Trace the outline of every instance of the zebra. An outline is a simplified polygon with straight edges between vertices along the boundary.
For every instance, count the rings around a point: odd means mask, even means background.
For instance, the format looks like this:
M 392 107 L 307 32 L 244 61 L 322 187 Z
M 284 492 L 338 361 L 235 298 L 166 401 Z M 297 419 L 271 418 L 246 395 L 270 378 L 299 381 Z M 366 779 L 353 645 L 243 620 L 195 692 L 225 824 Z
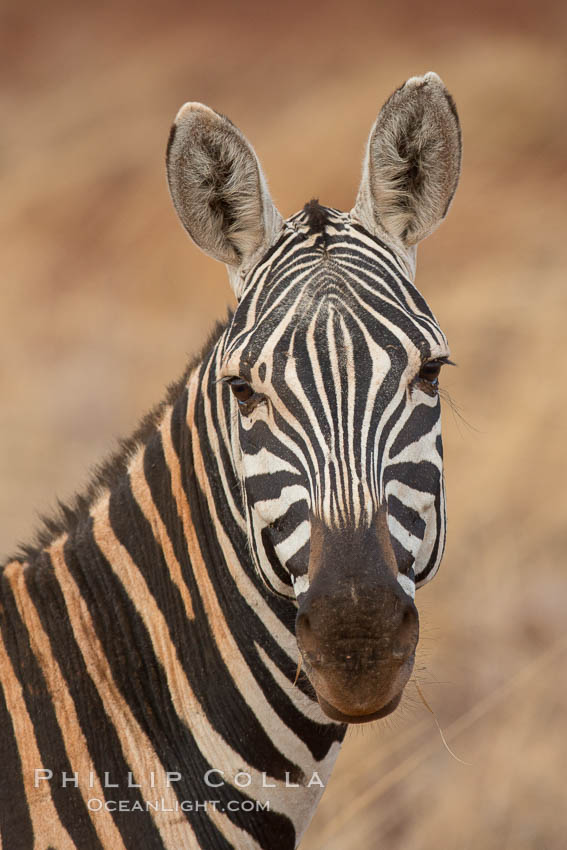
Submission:
M 199 248 L 226 266 L 238 305 L 119 452 L 97 470 L 87 491 L 45 523 L 34 541 L 2 567 L 0 583 L 0 849 L 99 848 L 286 850 L 297 847 L 326 785 L 348 725 L 371 721 L 394 712 L 411 675 L 420 630 L 414 590 L 434 577 L 443 553 L 446 525 L 438 375 L 450 356 L 447 340 L 414 283 L 416 247 L 446 217 L 460 174 L 461 138 L 455 103 L 439 77 L 433 72 L 406 81 L 384 104 L 369 135 L 356 203 L 348 214 L 312 201 L 285 221 L 272 201 L 256 154 L 242 133 L 223 115 L 200 103 L 186 103 L 176 116 L 167 147 L 168 185 L 181 222 Z

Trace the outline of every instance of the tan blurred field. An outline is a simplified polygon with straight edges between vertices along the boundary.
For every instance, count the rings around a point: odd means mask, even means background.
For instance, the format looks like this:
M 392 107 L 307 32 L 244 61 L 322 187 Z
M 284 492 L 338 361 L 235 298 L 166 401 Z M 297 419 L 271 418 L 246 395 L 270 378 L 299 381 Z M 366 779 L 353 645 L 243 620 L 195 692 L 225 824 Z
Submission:
M 2 0 L 0 60 L 1 139 L 0 439 L 0 552 L 7 555 L 33 532 L 37 514 L 84 483 L 91 467 L 161 395 L 231 300 L 224 270 L 193 248 L 176 219 L 166 190 L 163 159 L 169 124 L 183 100 L 202 100 L 230 116 L 255 144 L 280 210 L 288 216 L 312 197 L 346 210 L 354 200 L 364 142 L 381 102 L 408 76 L 435 69 L 455 96 L 462 122 L 465 147 L 462 182 L 447 222 L 420 250 L 417 282 L 447 332 L 458 369 L 444 371 L 444 383 L 464 420 L 446 404 L 444 422 L 450 541 L 440 575 L 418 597 L 424 627 L 418 680 L 461 764 L 445 750 L 434 721 L 410 683 L 404 705 L 392 719 L 350 731 L 331 782 L 302 847 L 306 850 L 558 850 L 567 847 L 567 583 L 566 464 L 567 176 L 567 8 L 563 2 L 457 5 L 444 0 L 431 8 L 411 2 L 387 9 L 366 0 L 276 4 L 222 2 L 196 9 L 187 4 L 29 4 Z

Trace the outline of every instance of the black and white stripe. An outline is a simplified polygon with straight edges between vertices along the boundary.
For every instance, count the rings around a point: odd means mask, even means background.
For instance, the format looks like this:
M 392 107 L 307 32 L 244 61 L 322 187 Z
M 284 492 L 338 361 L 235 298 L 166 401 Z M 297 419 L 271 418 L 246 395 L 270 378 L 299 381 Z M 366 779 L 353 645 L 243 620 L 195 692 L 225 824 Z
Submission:
M 443 551 L 445 527 L 439 396 L 425 392 L 416 379 L 423 361 L 448 358 L 447 342 L 432 314 L 389 247 L 354 223 L 351 216 L 319 207 L 325 218 L 324 232 L 312 231 L 310 207 L 291 218 L 268 262 L 260 266 L 245 290 L 222 348 L 221 375 L 242 375 L 264 399 L 251 414 L 240 418 L 242 468 L 250 537 L 258 566 L 273 590 L 293 598 L 295 587 L 305 588 L 309 549 L 309 514 L 310 510 L 331 526 L 369 524 L 382 502 L 388 502 L 390 530 L 400 563 L 400 583 L 413 596 L 413 580 L 420 586 L 436 572 Z
M 167 148 L 171 192 L 182 221 L 201 248 L 226 263 L 239 302 L 235 312 L 116 457 L 98 471 L 88 491 L 43 528 L 36 542 L 2 568 L 0 579 L 0 850 L 95 848 L 289 850 L 297 846 L 328 779 L 346 729 L 344 708 L 330 706 L 314 654 L 300 643 L 305 672 L 298 676 L 297 616 L 333 553 L 314 551 L 336 540 L 349 558 L 348 540 L 364 540 L 364 553 L 378 552 L 398 593 L 407 599 L 438 570 L 446 535 L 439 402 L 434 370 L 449 358 L 445 336 L 411 280 L 416 243 L 444 217 L 457 181 L 460 153 L 454 104 L 436 74 L 410 80 L 386 103 L 371 134 L 358 200 L 350 215 L 312 203 L 284 223 L 271 201 L 254 152 L 232 123 L 206 107 L 191 103 L 180 111 Z M 372 598 L 359 604 L 353 577 L 351 607 L 338 612 L 340 627 L 357 622 L 353 652 L 364 679 L 377 652 L 364 649 L 364 616 L 375 620 Z M 386 695 L 368 709 L 368 719 L 394 710 L 411 670 L 411 657 L 399 673 L 375 687 Z M 384 158 L 383 142 L 403 133 L 407 169 Z M 384 599 L 375 602 L 388 623 L 387 600 L 400 600 L 387 584 Z M 354 708 L 352 722 L 366 719 L 363 709 Z M 412 624 L 404 640 L 418 640 Z

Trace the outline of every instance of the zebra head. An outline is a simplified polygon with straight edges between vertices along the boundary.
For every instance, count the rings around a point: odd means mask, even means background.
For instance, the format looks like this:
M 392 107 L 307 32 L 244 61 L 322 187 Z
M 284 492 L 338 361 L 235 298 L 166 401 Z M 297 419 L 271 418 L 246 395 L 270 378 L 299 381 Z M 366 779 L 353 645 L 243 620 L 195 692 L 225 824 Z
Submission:
M 435 575 L 444 549 L 445 515 L 438 376 L 449 355 L 447 340 L 413 282 L 416 244 L 435 229 L 447 212 L 458 182 L 461 149 L 459 124 L 453 100 L 436 74 L 408 80 L 384 105 L 370 133 L 356 204 L 348 215 L 312 202 L 285 222 L 271 200 L 259 162 L 249 143 L 230 121 L 202 104 L 188 103 L 179 112 L 171 134 L 167 160 L 170 189 L 182 223 L 202 250 L 227 264 L 239 305 L 221 342 L 219 373 L 230 425 L 234 467 L 241 482 L 250 549 L 261 576 L 272 590 L 297 602 L 296 635 L 303 663 L 323 711 L 336 721 L 362 722 L 386 715 L 396 707 L 412 671 L 419 630 L 414 590 Z

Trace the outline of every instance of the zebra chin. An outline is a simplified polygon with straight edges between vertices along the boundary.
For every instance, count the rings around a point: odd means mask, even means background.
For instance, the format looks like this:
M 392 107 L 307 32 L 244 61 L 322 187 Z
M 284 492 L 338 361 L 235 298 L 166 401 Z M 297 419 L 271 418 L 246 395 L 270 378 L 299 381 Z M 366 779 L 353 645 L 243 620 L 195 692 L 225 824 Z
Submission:
M 414 660 L 413 656 L 402 665 L 403 669 L 395 665 L 388 670 L 384 669 L 387 665 L 380 665 L 382 670 L 359 671 L 354 681 L 352 677 L 338 675 L 332 670 L 316 670 L 310 665 L 306 663 L 306 671 L 314 690 L 320 707 L 326 716 L 337 722 L 352 724 L 359 724 L 373 721 L 387 716 L 396 710 L 401 700 L 405 686 L 411 675 Z
M 401 692 L 381 708 L 375 711 L 358 715 L 354 714 L 346 714 L 338 710 L 319 695 L 317 696 L 319 704 L 324 713 L 331 719 L 339 722 L 351 724 L 359 724 L 373 721 L 387 716 L 393 712 L 399 705 L 403 692 Z

